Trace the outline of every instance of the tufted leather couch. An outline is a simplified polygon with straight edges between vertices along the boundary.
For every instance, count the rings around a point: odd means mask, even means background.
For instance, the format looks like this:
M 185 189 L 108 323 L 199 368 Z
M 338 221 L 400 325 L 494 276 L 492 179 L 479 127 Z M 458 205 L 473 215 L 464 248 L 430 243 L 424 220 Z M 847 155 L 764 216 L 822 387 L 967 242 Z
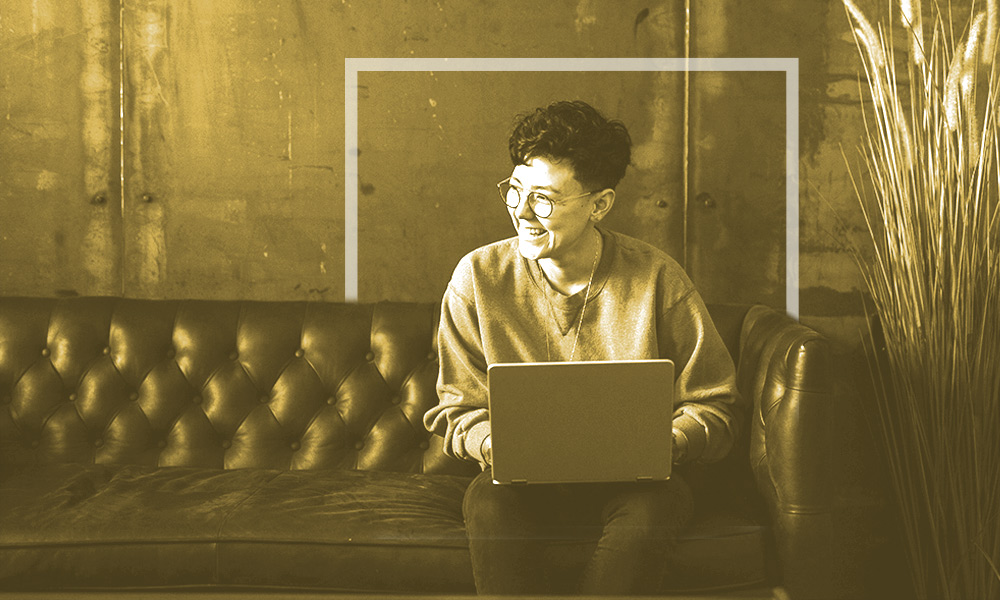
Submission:
M 474 590 L 461 513 L 463 490 L 478 468 L 443 455 L 439 438 L 426 433 L 421 415 L 436 402 L 435 305 L 399 303 L 359 304 L 279 302 L 160 301 L 107 298 L 1 298 L 0 303 L 0 590 L 53 589 L 208 589 L 468 593 Z M 753 401 L 750 434 L 724 462 L 686 470 L 698 499 L 697 515 L 672 561 L 668 592 L 781 585 L 794 597 L 844 597 L 854 594 L 849 541 L 840 533 L 849 519 L 837 505 L 835 412 L 839 403 L 831 382 L 828 344 L 817 333 L 764 306 L 709 306 L 715 323 L 737 361 L 739 389 Z M 553 546 L 553 560 L 564 569 L 576 568 L 586 556 L 587 546 Z

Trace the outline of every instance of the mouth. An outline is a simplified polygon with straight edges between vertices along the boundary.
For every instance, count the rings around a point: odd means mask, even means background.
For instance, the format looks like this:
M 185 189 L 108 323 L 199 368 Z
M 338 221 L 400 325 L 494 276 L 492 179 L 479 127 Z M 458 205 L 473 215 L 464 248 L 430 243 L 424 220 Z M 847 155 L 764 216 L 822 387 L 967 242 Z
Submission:
M 530 238 L 534 238 L 541 237 L 547 233 L 546 229 L 526 226 L 521 226 L 519 229 L 521 233 L 525 235 Z

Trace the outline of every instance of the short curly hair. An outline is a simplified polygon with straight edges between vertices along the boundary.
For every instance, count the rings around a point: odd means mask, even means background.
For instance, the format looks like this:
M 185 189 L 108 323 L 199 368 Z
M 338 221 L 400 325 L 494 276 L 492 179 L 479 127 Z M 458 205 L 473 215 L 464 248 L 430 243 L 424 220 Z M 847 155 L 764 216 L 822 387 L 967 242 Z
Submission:
M 631 139 L 625 126 L 621 121 L 607 119 L 583 100 L 554 102 L 543 108 L 538 108 L 532 113 L 519 116 L 509 139 L 509 155 L 514 166 L 525 164 L 532 158 L 543 157 L 557 161 L 567 159 L 574 170 L 577 179 L 586 186 L 596 189 L 615 188 L 624 175 L 631 160 Z

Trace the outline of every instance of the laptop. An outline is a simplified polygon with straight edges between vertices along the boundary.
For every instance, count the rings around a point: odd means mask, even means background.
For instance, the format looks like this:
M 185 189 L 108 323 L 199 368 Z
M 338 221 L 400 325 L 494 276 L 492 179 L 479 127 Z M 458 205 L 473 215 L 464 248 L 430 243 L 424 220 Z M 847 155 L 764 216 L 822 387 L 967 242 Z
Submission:
M 674 362 L 664 359 L 645 360 L 576 362 L 500 363 L 490 365 L 487 372 L 493 456 L 492 477 L 496 484 L 650 481 L 669 479 L 671 473 L 672 421 L 674 398 Z

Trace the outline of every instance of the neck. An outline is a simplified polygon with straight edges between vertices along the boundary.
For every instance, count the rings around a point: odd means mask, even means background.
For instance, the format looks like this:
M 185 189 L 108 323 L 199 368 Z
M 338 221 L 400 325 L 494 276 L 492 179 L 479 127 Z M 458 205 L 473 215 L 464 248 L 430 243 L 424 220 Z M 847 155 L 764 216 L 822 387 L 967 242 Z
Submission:
M 566 295 L 572 295 L 586 288 L 591 282 L 602 247 L 601 234 L 592 226 L 589 232 L 584 235 L 576 248 L 565 256 L 557 258 L 544 258 L 537 261 L 546 278 L 555 289 Z

